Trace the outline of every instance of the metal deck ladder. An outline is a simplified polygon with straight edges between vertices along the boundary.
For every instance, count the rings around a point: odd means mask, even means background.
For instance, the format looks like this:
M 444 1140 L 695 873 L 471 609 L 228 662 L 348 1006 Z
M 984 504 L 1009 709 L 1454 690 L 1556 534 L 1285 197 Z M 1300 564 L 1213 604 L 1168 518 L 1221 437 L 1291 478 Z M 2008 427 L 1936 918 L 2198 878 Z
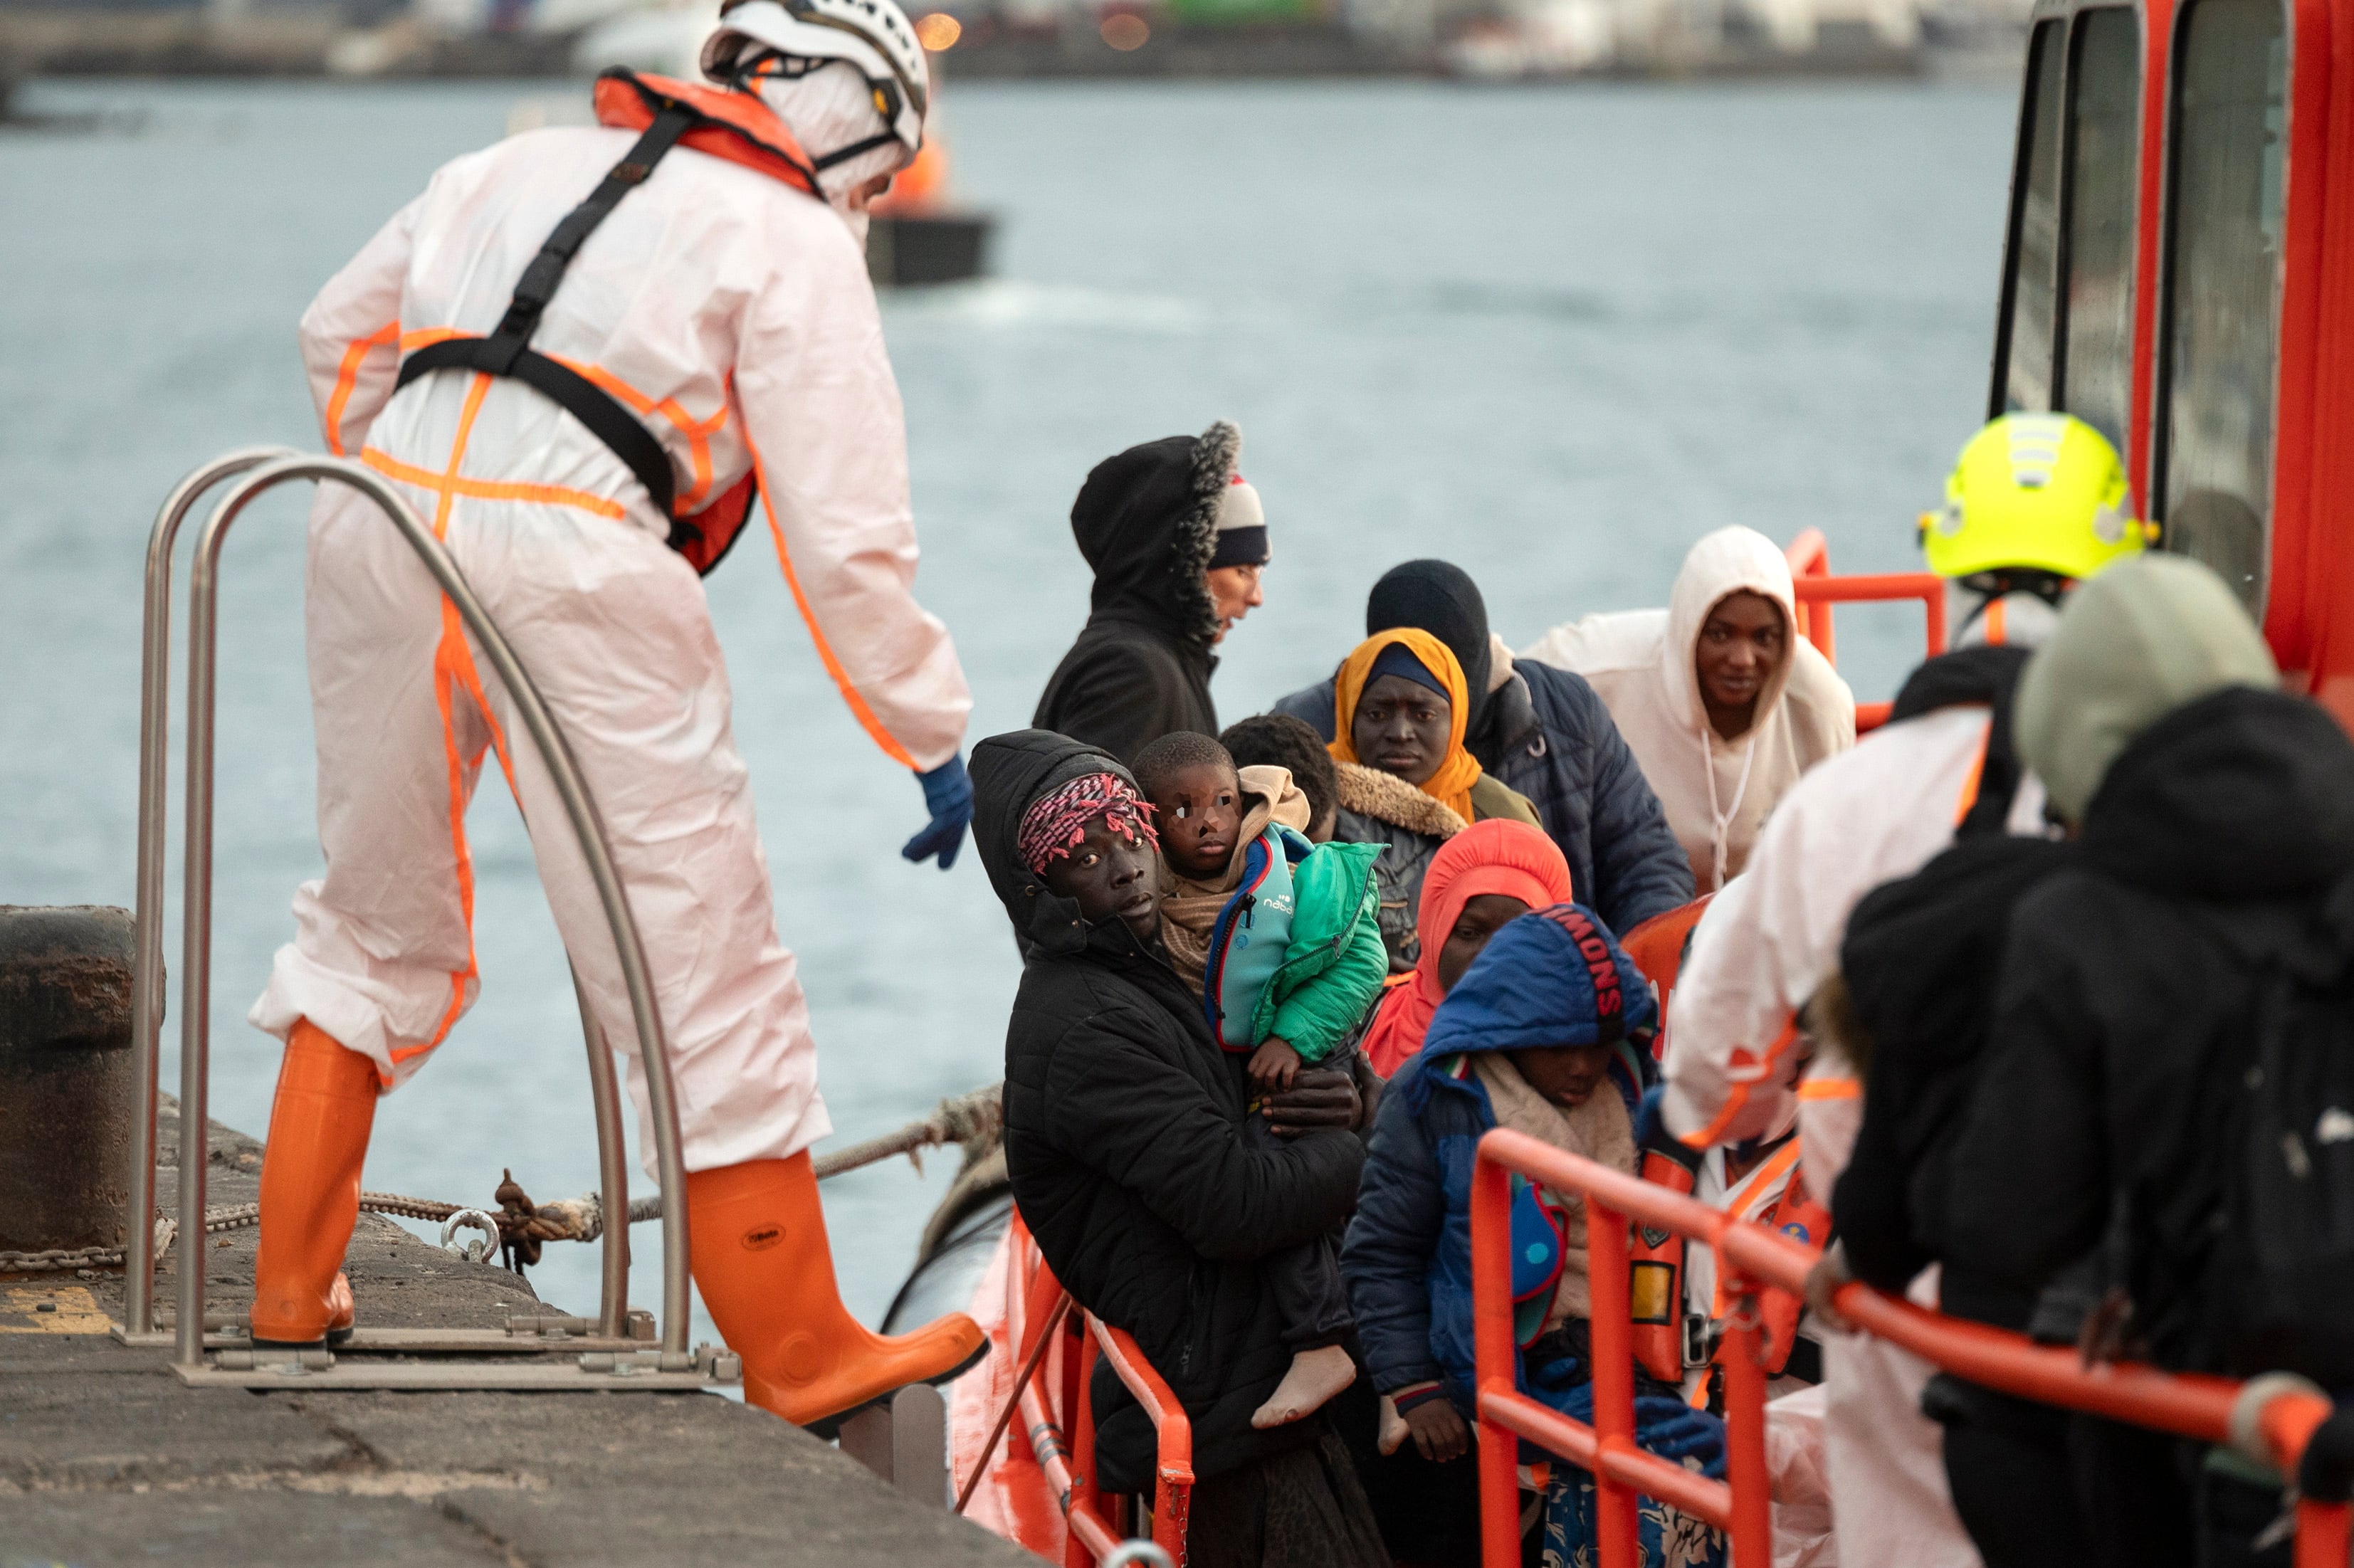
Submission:
M 699 1388 L 741 1376 L 737 1358 L 708 1345 L 689 1352 L 689 1239 L 681 1142 L 672 1077 L 642 942 L 598 810 L 563 733 L 528 674 L 441 543 L 384 477 L 356 461 L 263 446 L 230 452 L 188 473 L 164 500 L 147 552 L 143 620 L 133 1044 L 137 1100 L 130 1186 L 125 1321 L 114 1330 L 126 1343 L 173 1345 L 175 1372 L 188 1384 L 280 1387 L 650 1390 Z M 595 1320 L 543 1316 L 514 1319 L 508 1330 L 360 1329 L 332 1351 L 254 1350 L 240 1321 L 207 1323 L 201 1246 L 206 1234 L 216 654 L 219 556 L 228 528 L 257 496 L 298 480 L 345 483 L 372 501 L 416 552 L 504 683 L 557 789 L 603 906 L 629 997 L 647 1090 L 663 1202 L 662 1306 L 655 1345 L 636 1337 L 626 1300 L 629 1264 L 627 1150 L 613 1059 L 574 974 L 588 1045 L 604 1222 L 600 1301 Z M 197 535 L 191 564 L 186 782 L 178 1235 L 182 1252 L 175 1323 L 168 1336 L 156 1328 L 154 1287 L 158 1040 L 165 997 L 163 959 L 172 558 L 179 528 L 208 490 L 235 478 Z

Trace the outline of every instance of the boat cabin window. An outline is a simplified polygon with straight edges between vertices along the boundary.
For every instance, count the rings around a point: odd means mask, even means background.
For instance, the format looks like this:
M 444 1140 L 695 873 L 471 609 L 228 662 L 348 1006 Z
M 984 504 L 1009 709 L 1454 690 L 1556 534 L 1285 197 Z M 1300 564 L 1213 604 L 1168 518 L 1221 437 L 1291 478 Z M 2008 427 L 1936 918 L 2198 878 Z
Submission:
M 2053 373 L 2055 405 L 2100 429 L 2121 452 L 2126 448 L 2132 397 L 2133 312 L 2141 31 L 2135 12 L 2123 6 L 2080 12 L 2072 42 L 2066 193 L 2068 213 L 2062 264 L 2067 280 L 2062 348 Z
M 1999 350 L 2003 378 L 1999 411 L 2048 411 L 2051 408 L 2055 281 L 2058 254 L 2061 116 L 2064 23 L 2057 20 L 2038 24 L 2031 35 L 2027 87 L 2022 108 L 2019 154 L 2014 172 L 2008 273 L 2003 289 L 2003 321 Z
M 2265 596 L 2272 491 L 2278 297 L 2282 254 L 2287 40 L 2282 0 L 2190 0 L 2177 37 L 2167 228 L 2161 439 L 2157 485 L 2166 546 L 2215 567 L 2261 618 Z
M 2140 50 L 2139 22 L 2130 7 L 2103 5 L 2038 22 L 2031 36 L 1999 345 L 1999 376 L 1996 411 L 2070 411 L 2094 424 L 2123 450 L 2130 415 Z

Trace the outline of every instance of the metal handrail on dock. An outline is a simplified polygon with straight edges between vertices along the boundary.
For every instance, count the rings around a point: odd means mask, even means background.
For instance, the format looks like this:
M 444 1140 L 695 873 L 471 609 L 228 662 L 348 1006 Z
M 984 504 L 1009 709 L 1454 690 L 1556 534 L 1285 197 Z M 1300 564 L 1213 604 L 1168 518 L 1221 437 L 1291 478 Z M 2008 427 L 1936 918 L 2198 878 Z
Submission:
M 1649 1495 L 1730 1532 L 1734 1568 L 1772 1568 L 1773 1549 L 1757 1293 L 1775 1289 L 1800 1297 L 1819 1252 L 1769 1229 L 1518 1133 L 1500 1128 L 1484 1135 L 1477 1148 L 1470 1203 L 1482 1557 L 1487 1568 L 1516 1568 L 1522 1558 L 1516 1438 L 1524 1438 L 1595 1473 L 1601 1568 L 1635 1568 L 1638 1495 Z M 2127 1364 L 2084 1366 L 2077 1351 L 1924 1309 L 1851 1281 L 1832 1297 L 1846 1320 L 1971 1382 L 2023 1398 L 2203 1441 L 2232 1445 L 2293 1476 L 2311 1435 L 2335 1407 L 2304 1380 L 2276 1374 L 2243 1382 Z M 1705 1243 L 1717 1252 L 1731 1314 L 1724 1350 L 1727 1474 L 1723 1482 L 1699 1476 L 1638 1447 L 1635 1422 L 1628 1241 L 1631 1223 Z M 1583 1197 L 1587 1204 L 1594 1420 L 1589 1426 L 1518 1393 L 1511 1288 L 1511 1181 L 1513 1173 Z M 2354 1510 L 2348 1503 L 2298 1499 L 2296 1568 L 2345 1568 Z
M 133 1044 L 138 1101 L 130 1187 L 133 1214 L 153 1213 L 160 1022 L 165 1000 L 162 952 L 172 555 L 177 531 L 204 493 L 243 473 L 199 532 L 191 566 L 182 989 L 180 1234 L 202 1235 L 206 1219 L 213 765 L 219 556 L 229 526 L 256 497 L 295 481 L 339 482 L 361 493 L 402 533 L 487 657 L 519 713 L 558 796 L 599 895 L 613 938 L 646 1075 L 659 1180 L 665 1194 L 685 1192 L 681 1138 L 668 1057 L 642 945 L 596 806 L 567 740 L 533 681 L 442 544 L 386 479 L 356 461 L 258 447 L 228 454 L 191 472 L 168 496 L 150 536 L 143 626 Z M 612 1055 L 578 984 L 588 1054 L 605 1213 L 628 1213 L 626 1147 Z M 664 1372 L 688 1367 L 689 1243 L 685 1203 L 663 1204 L 663 1277 L 660 1349 Z M 627 1333 L 628 1227 L 615 1224 L 605 1230 L 599 1334 L 612 1339 Z M 183 1264 L 179 1277 L 175 1363 L 190 1370 L 203 1361 L 205 1269 Z M 153 1227 L 130 1226 L 126 1331 L 143 1334 L 153 1326 Z

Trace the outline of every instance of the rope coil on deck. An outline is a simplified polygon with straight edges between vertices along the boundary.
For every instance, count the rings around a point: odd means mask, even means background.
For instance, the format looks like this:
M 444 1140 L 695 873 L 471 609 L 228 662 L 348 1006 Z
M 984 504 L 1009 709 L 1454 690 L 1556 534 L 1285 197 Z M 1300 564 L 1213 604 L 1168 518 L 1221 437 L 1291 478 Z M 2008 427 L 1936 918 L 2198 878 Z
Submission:
M 357 1205 L 364 1212 L 444 1225 L 459 1213 L 479 1213 L 496 1220 L 500 1247 L 512 1248 L 525 1265 L 537 1263 L 545 1241 L 596 1242 L 602 1237 L 605 1220 L 601 1197 L 594 1192 L 542 1205 L 534 1204 L 508 1171 L 495 1193 L 496 1209 L 364 1191 Z M 952 1143 L 970 1149 L 995 1139 L 1002 1126 L 1002 1084 L 994 1084 L 941 1100 L 931 1115 L 890 1133 L 813 1159 L 813 1171 L 820 1181 L 905 1153 L 920 1173 L 922 1150 Z M 91 1246 L 40 1251 L 0 1251 L 0 1275 L 58 1272 L 121 1266 L 127 1259 L 124 1246 Z M 249 1202 L 207 1209 L 205 1233 L 216 1234 L 259 1224 L 260 1204 Z M 661 1218 L 663 1199 L 656 1194 L 631 1200 L 627 1219 L 633 1224 Z M 155 1217 L 154 1255 L 160 1259 L 177 1235 L 177 1220 L 159 1213 Z

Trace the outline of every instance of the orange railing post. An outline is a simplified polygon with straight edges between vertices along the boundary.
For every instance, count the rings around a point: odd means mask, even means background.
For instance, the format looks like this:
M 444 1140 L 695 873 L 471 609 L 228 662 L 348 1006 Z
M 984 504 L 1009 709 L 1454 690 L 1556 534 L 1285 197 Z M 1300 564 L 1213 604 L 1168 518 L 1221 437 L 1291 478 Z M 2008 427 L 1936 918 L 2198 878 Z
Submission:
M 1096 1426 L 1091 1396 L 1092 1375 L 1097 1350 L 1093 1336 L 1084 1334 L 1065 1341 L 1065 1355 L 1077 1368 L 1066 1385 L 1070 1392 L 1064 1411 L 1073 1436 L 1071 1460 L 1073 1473 L 1072 1512 L 1084 1510 L 1099 1519 L 1105 1518 L 1096 1456 Z
M 1593 1418 L 1598 1460 L 1637 1451 L 1628 1271 L 1628 1225 L 1627 1217 L 1586 1195 L 1590 1304 Z M 1638 1568 L 1638 1512 L 1637 1493 L 1605 1463 L 1596 1464 L 1596 1532 L 1602 1568 Z
M 2302 1499 L 2297 1508 L 2294 1568 L 2346 1568 L 2354 1542 L 2349 1533 L 2349 1505 L 2343 1503 L 2331 1504 Z
M 1737 1304 L 1727 1330 L 1724 1356 L 1727 1480 L 1731 1489 L 1733 1515 L 1731 1528 L 1733 1568 L 1772 1568 L 1771 1480 L 1766 1459 L 1764 1355 L 1758 1308 L 1752 1282 L 1736 1271 L 1726 1270 L 1727 1298 Z
M 1731 1533 L 1734 1568 L 1771 1568 L 1770 1481 L 1765 1446 L 1765 1380 L 1755 1293 L 1766 1288 L 1801 1296 L 1818 1249 L 1522 1134 L 1498 1129 L 1481 1138 L 1475 1160 L 1471 1215 L 1482 1468 L 1481 1507 L 1485 1568 L 1504 1568 L 1517 1557 L 1499 1555 L 1499 1541 L 1516 1552 L 1517 1490 L 1490 1486 L 1488 1448 L 1505 1446 L 1500 1433 L 1524 1438 L 1595 1472 L 1598 1496 L 1648 1494 Z M 1970 1382 L 2033 1401 L 2215 1444 L 2237 1443 L 2294 1476 L 2314 1431 L 2334 1412 L 2330 1400 L 2300 1378 L 2260 1379 L 2248 1383 L 2124 1362 L 2085 1368 L 2074 1348 L 2038 1345 L 2020 1335 L 1935 1313 L 1851 1281 L 1836 1293 L 1834 1306 L 1855 1328 L 1905 1349 Z M 1709 1481 L 1636 1447 L 1632 1436 L 1631 1358 L 1627 1354 L 1627 1233 L 1629 1221 L 1705 1242 L 1715 1250 L 1737 1308 L 1726 1328 L 1727 1482 Z M 1514 1172 L 1584 1197 L 1588 1209 L 1595 1367 L 1595 1425 L 1575 1422 L 1531 1400 L 1490 1369 L 1510 1364 L 1509 1272 L 1510 1179 Z M 2354 1520 L 2349 1505 L 2306 1501 L 2298 1505 L 2296 1568 L 2346 1568 Z M 1627 1561 L 1631 1525 L 1597 1508 L 1597 1534 L 1604 1565 Z
M 1087 1320 L 1092 1341 L 1151 1418 L 1156 1433 L 1156 1469 L 1153 1540 L 1169 1552 L 1177 1568 L 1184 1568 L 1191 1492 L 1193 1483 L 1190 1419 L 1173 1393 L 1129 1335 L 1090 1316 Z
M 1809 640 L 1826 659 L 1836 662 L 1832 605 L 1840 603 L 1917 599 L 1924 605 L 1925 653 L 1932 657 L 1946 650 L 1946 579 L 1926 572 L 1873 574 L 1837 577 L 1830 575 L 1827 540 L 1818 528 L 1802 530 L 1785 550 L 1793 580 L 1797 635 Z M 1884 702 L 1857 704 L 1857 728 L 1861 734 L 1886 721 L 1891 705 Z
M 1785 553 L 1795 585 L 1808 579 L 1826 577 L 1829 572 L 1827 538 L 1819 528 L 1807 528 L 1793 539 Z M 1836 661 L 1831 611 L 1827 607 L 1818 613 L 1804 593 L 1796 597 L 1796 634 L 1813 642 L 1827 660 Z
M 1518 1568 L 1522 1561 L 1517 1472 L 1518 1437 L 1489 1415 L 1484 1396 L 1491 1391 L 1509 1395 L 1517 1390 L 1516 1356 L 1512 1322 L 1510 1248 L 1511 1172 L 1499 1164 L 1475 1160 L 1470 1201 L 1476 1382 L 1480 1394 L 1477 1438 L 1483 1568 Z
M 1183 1568 L 1193 1471 L 1190 1420 L 1166 1383 L 1152 1370 L 1130 1337 L 1084 1313 L 1067 1314 L 1061 1309 L 1066 1295 L 1040 1257 L 1028 1276 L 1023 1322 L 1018 1333 L 1025 1368 L 1017 1396 L 1022 1430 L 1066 1528 L 1064 1568 L 1089 1568 L 1118 1550 L 1119 1531 L 1106 1511 L 1096 1464 L 1095 1425 L 1089 1387 L 1095 1361 L 1104 1359 L 1143 1404 L 1158 1432 L 1154 1540 Z M 1034 1353 L 1044 1340 L 1044 1354 Z
M 1836 603 L 1917 599 L 1924 605 L 1925 656 L 1933 656 L 1946 650 L 1945 579 L 1925 572 L 1796 578 L 1794 588 L 1802 616 L 1811 615 L 1812 639 L 1828 658 L 1830 654 L 1831 606 Z M 1867 732 L 1885 722 L 1892 705 L 1883 702 L 1856 704 L 1858 732 Z
M 1632 1362 L 1628 1332 L 1628 1230 L 1625 1213 L 1593 1205 L 1595 1191 L 1581 1180 L 1580 1169 L 1601 1170 L 1520 1134 L 1498 1130 L 1483 1138 L 1475 1164 L 1471 1210 L 1483 1568 L 1509 1568 L 1519 1562 L 1518 1439 L 1525 1439 L 1592 1472 L 1597 1488 L 1596 1535 L 1604 1563 L 1635 1563 L 1639 1524 L 1636 1499 L 1648 1494 L 1720 1528 L 1730 1528 L 1734 1509 L 1728 1487 L 1640 1449 L 1634 1440 Z M 1575 1421 L 1518 1392 L 1514 1376 L 1510 1298 L 1510 1181 L 1514 1170 L 1565 1189 L 1587 1192 L 1589 1284 L 1594 1293 L 1595 1425 Z M 1617 1361 L 1616 1376 L 1601 1370 Z M 1633 1184 L 1637 1195 L 1654 1190 Z

